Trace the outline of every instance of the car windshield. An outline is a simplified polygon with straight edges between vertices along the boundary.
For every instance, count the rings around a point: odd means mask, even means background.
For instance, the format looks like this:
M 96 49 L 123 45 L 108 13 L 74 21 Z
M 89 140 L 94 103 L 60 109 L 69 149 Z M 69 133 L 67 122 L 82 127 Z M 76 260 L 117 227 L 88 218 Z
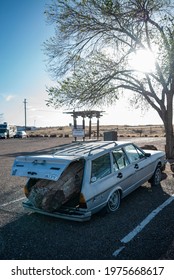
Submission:
M 129 162 L 126 155 L 122 149 L 120 148 L 121 149 L 117 149 L 112 152 L 113 158 L 113 165 L 114 171 L 118 171 L 116 170 L 121 169 L 127 166 L 128 164 L 129 166 Z
M 140 150 L 136 147 L 134 145 L 130 144 L 130 145 L 125 146 L 125 150 L 127 154 L 130 161 L 130 162 L 134 162 L 141 159 L 145 157 L 145 154 Z
M 1 128 L 0 131 L 0 133 L 5 133 L 6 131 L 6 129 Z

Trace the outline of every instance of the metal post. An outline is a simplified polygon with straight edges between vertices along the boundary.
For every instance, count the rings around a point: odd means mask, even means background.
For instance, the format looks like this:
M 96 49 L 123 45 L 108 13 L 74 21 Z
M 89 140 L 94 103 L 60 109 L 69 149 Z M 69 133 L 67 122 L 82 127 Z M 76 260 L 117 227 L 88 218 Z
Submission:
M 97 140 L 99 140 L 99 117 L 97 117 Z
M 89 139 L 91 139 L 91 117 L 89 117 Z
M 74 128 L 75 130 L 77 127 L 77 118 L 75 114 L 75 112 L 73 112 L 73 116 Z M 74 137 L 75 141 L 77 140 L 77 137 Z
M 25 122 L 25 129 L 26 131 L 27 124 L 26 111 L 26 104 L 27 102 L 25 98 L 24 100 L 24 108 Z
M 84 132 L 83 142 L 84 140 L 85 142 L 85 118 L 83 116 L 82 125 Z

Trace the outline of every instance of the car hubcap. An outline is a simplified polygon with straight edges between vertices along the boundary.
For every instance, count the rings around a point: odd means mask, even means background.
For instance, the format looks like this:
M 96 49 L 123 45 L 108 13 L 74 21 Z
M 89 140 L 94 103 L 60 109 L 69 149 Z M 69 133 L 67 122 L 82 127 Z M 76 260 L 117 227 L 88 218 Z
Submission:
M 161 178 L 161 170 L 159 168 L 156 170 L 155 179 L 155 184 L 160 184 Z
M 108 206 L 110 210 L 110 211 L 114 211 L 118 209 L 119 208 L 120 200 L 120 195 L 118 191 L 117 191 L 113 193 L 110 198 L 108 202 Z

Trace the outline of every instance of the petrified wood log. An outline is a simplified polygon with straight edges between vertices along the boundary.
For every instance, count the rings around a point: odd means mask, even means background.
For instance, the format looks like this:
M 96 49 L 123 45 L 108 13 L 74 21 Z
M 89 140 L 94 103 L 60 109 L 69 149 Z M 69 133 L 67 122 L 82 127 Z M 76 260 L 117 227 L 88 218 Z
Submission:
M 30 192 L 28 196 L 28 198 L 35 207 L 51 212 L 52 212 L 60 208 L 62 204 L 66 203 L 67 201 L 76 195 L 80 192 L 81 185 L 83 173 L 83 166 L 82 162 L 75 162 L 71 164 L 70 164 L 57 181 L 51 181 L 43 179 L 38 180 L 32 187 Z

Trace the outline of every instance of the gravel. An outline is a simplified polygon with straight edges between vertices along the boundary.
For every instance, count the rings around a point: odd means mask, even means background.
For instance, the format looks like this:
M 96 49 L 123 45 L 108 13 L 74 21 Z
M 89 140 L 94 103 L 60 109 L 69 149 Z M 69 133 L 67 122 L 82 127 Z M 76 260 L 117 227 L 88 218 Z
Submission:
M 40 138 L 14 139 L 2 140 L 0 142 L 0 160 L 1 164 L 0 171 L 0 206 L 10 201 L 18 199 L 24 197 L 23 192 L 23 187 L 25 183 L 26 179 L 24 178 L 11 176 L 11 168 L 15 157 L 20 155 L 37 154 L 48 152 L 55 151 L 55 149 L 61 146 L 72 142 L 73 138 L 45 138 L 44 137 Z M 29 222 L 25 216 L 24 220 L 20 206 L 16 206 L 15 210 L 10 211 L 11 205 L 9 204 L 8 210 L 0 209 L 1 218 L 0 219 L 0 227 L 8 227 L 8 223 L 11 223 L 18 218 L 25 224 Z M 147 144 L 151 144 L 155 146 L 160 150 L 164 150 L 165 144 L 165 139 L 157 137 L 158 138 L 146 138 L 120 139 L 123 140 L 128 140 L 138 144 L 140 146 Z M 173 194 L 173 173 L 171 172 L 169 162 L 166 169 L 166 178 L 162 182 L 163 189 L 165 189 L 165 193 L 169 195 Z M 174 259 L 174 240 L 171 238 L 170 246 L 166 248 L 166 252 L 161 255 L 160 259 L 168 259 L 166 260 Z M 0 255 L 4 248 L 4 244 L 2 238 L 0 234 Z M 36 231 L 37 236 L 37 231 L 34 226 L 35 218 L 37 221 L 37 217 L 33 218 L 33 224 L 30 224 L 31 228 Z M 74 224 L 70 229 L 76 231 L 76 229 L 79 225 Z M 9 238 L 19 238 L 20 242 L 20 229 L 19 231 L 18 237 L 10 235 L 12 236 Z M 61 225 L 66 227 L 66 221 L 63 221 Z M 13 256 L 17 255 L 19 259 L 20 258 L 19 254 L 18 255 L 16 251 Z M 53 227 L 53 222 L 50 222 L 50 227 Z M 84 225 L 80 225 L 81 230 L 83 230 Z M 26 247 L 21 249 L 26 251 Z M 43 216 L 39 219 L 45 219 Z M 127 201 L 131 201 L 130 197 Z M 101 227 L 102 225 L 102 218 L 101 219 Z M 94 242 L 94 249 L 95 247 L 95 239 Z M 108 237 L 108 244 L 109 242 L 109 235 Z M 47 255 L 51 254 L 49 251 Z M 17 232 L 17 229 L 14 231 Z M 16 222 L 16 226 L 18 225 Z

